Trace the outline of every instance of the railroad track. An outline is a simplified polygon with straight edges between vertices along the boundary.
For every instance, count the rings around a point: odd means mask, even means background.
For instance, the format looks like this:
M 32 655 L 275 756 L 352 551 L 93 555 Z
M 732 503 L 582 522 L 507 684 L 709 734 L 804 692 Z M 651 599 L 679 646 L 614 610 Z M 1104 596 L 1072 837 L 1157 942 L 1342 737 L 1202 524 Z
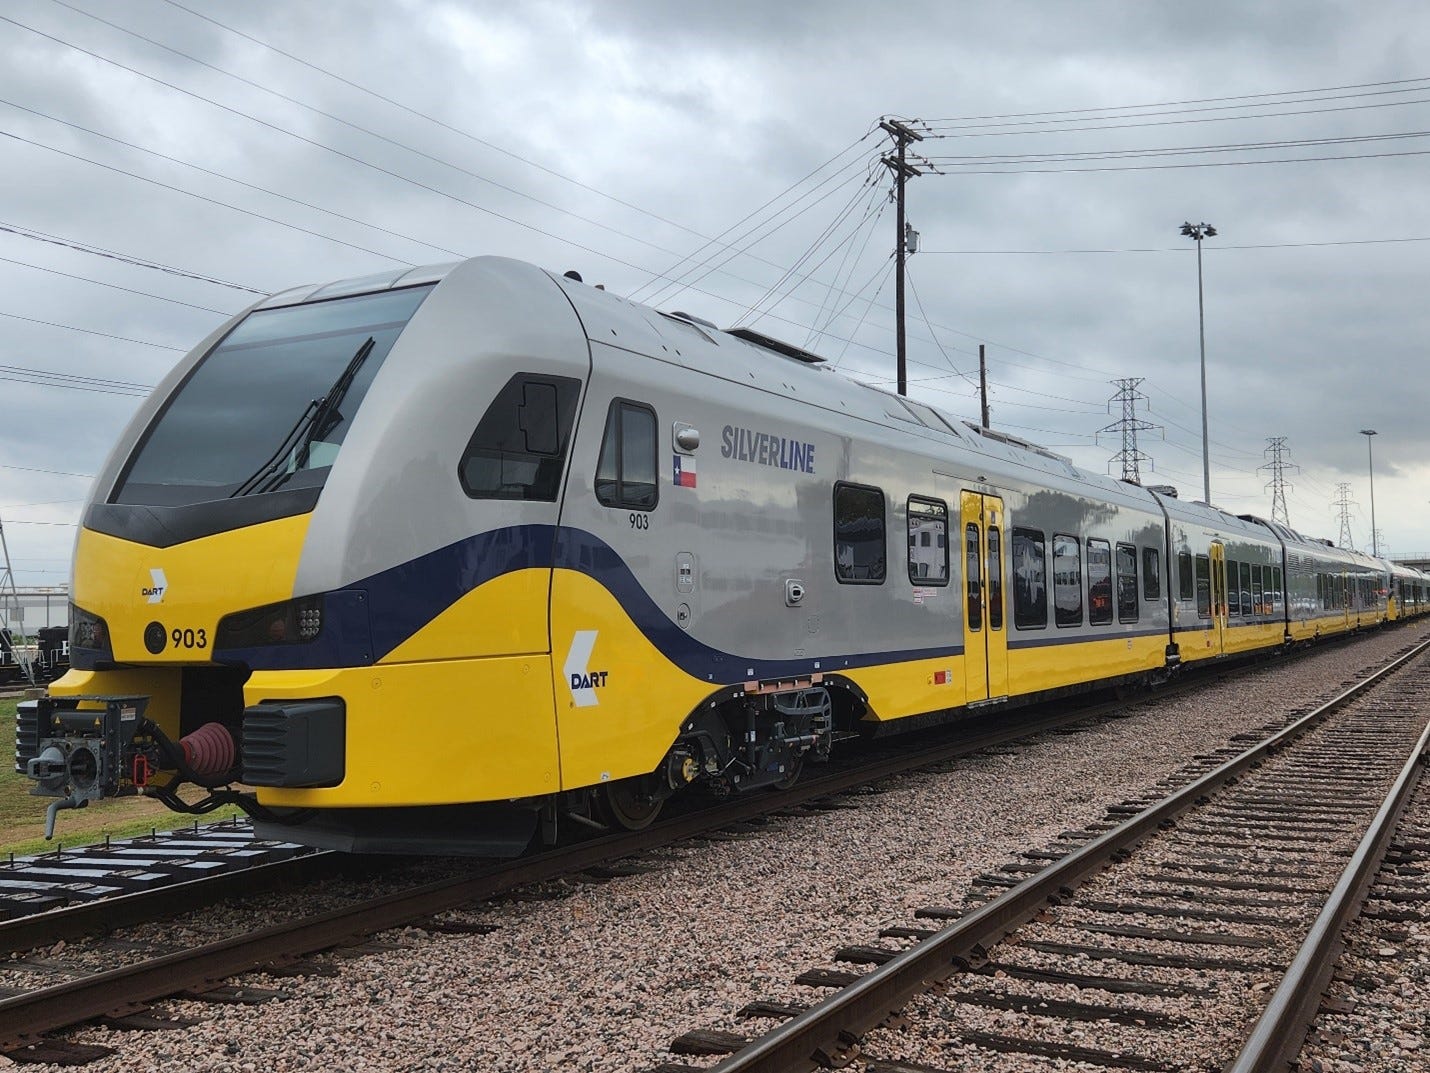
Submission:
M 582 873 L 604 878 L 645 869 L 644 853 L 695 837 L 739 837 L 743 827 L 772 814 L 840 807 L 830 799 L 889 777 L 945 764 L 967 755 L 1046 732 L 1109 719 L 1126 706 L 1118 701 L 1069 712 L 1049 712 L 1006 726 L 991 718 L 969 726 L 951 742 L 916 750 L 904 748 L 829 774 L 809 778 L 782 794 L 753 795 L 676 816 L 642 832 L 606 835 L 515 861 L 475 862 L 451 868 L 453 874 L 314 914 L 204 942 L 183 930 L 180 949 L 114 934 L 89 944 L 67 942 L 111 921 L 117 906 L 133 921 L 171 915 L 213 901 L 208 881 L 173 887 L 161 902 L 156 891 L 0 923 L 0 951 L 28 953 L 0 964 L 0 1053 L 19 1061 L 83 1062 L 112 1053 L 112 1049 L 51 1038 L 52 1033 L 93 1020 L 131 1028 L 180 1028 L 180 1023 L 152 1013 L 150 1003 L 174 995 L 220 1002 L 263 1002 L 277 996 L 261 989 L 228 987 L 224 981 L 258 969 L 279 976 L 330 971 L 308 959 L 315 953 L 344 948 L 371 949 L 368 936 L 415 923 L 432 932 L 473 930 L 474 926 L 442 920 L 442 914 L 527 886 Z M 182 900 L 187 894 L 202 900 L 189 905 Z M 37 941 L 52 948 L 32 950 Z
M 287 842 L 255 838 L 251 823 L 243 819 L 230 819 L 167 832 L 152 831 L 149 835 L 115 840 L 106 837 L 103 843 L 0 861 L 0 921 L 15 920 L 68 907 L 72 908 L 152 892 L 161 888 L 223 876 L 232 879 L 239 872 L 318 853 L 313 849 Z M 242 890 L 263 885 L 256 873 L 245 880 Z M 212 889 L 217 893 L 224 889 L 225 883 L 215 882 Z
M 255 969 L 276 975 L 331 974 L 331 965 L 309 959 L 323 950 L 381 950 L 367 938 L 388 929 L 414 923 L 431 932 L 476 930 L 472 924 L 443 920 L 443 914 L 530 884 L 584 873 L 601 878 L 651 869 L 641 858 L 653 849 L 693 837 L 748 837 L 750 824 L 771 813 L 844 806 L 823 799 L 908 771 L 938 767 L 962 756 L 1079 723 L 1095 724 L 1120 714 L 1125 705 L 1116 703 L 1028 718 L 1010 728 L 990 718 L 984 731 L 971 728 L 953 743 L 909 750 L 805 782 L 783 795 L 760 795 L 684 816 L 637 835 L 608 836 L 537 857 L 476 867 L 468 863 L 461 871 L 423 884 L 402 875 L 384 877 L 384 883 L 405 882 L 409 888 L 268 927 L 209 940 L 185 931 L 183 951 L 114 934 L 96 943 L 64 941 L 93 932 L 97 921 L 138 921 L 174 914 L 184 907 L 176 890 L 167 904 L 146 914 L 140 894 L 111 903 L 109 915 L 101 903 L 0 925 L 0 949 L 29 951 L 23 958 L 12 958 L 0 983 L 16 992 L 0 998 L 0 1051 L 23 1061 L 52 1060 L 74 1062 L 110 1051 L 47 1038 L 50 1034 L 92 1019 L 123 1027 L 181 1027 L 153 1013 L 148 1004 L 169 996 L 253 1002 L 276 998 L 276 992 L 224 983 Z M 184 884 L 205 902 L 214 901 L 207 882 Z M 22 929 L 34 928 L 47 949 L 31 950 Z M 1167 696 L 1198 685 L 1166 689 Z
M 1422 769 L 1430 733 L 1430 680 L 1403 670 L 1430 651 L 1428 641 L 1276 734 L 1235 754 L 1199 757 L 1206 774 L 1161 800 L 1127 801 L 1099 828 L 1077 831 L 982 880 L 988 899 L 957 907 L 927 906 L 909 926 L 886 929 L 875 942 L 836 951 L 835 965 L 800 975 L 790 992 L 810 1001 L 764 1000 L 745 1007 L 743 1026 L 699 1028 L 672 1041 L 675 1056 L 729 1055 L 710 1067 L 675 1060 L 656 1067 L 663 1073 L 709 1068 L 724 1073 L 770 1073 L 845 1065 L 873 1073 L 934 1073 L 955 1067 L 1017 1070 L 1056 1059 L 1131 1070 L 1233 1069 L 1239 1073 L 1285 1069 L 1300 1049 L 1334 968 L 1342 931 L 1363 902 Z
M 252 894 L 318 879 L 354 867 L 336 855 L 278 841 L 254 839 L 248 820 L 237 819 L 123 840 L 0 861 L 0 955 L 107 929 L 170 916 L 241 893 Z M 1051 715 L 1031 711 L 1011 728 L 975 740 L 1011 740 L 1046 729 L 1102 718 L 1124 706 L 1119 702 L 1090 704 Z M 1159 691 L 1163 700 L 1207 685 L 1227 672 L 1205 668 Z M 1353 638 L 1337 638 L 1318 648 L 1351 643 Z M 235 873 L 242 869 L 253 869 L 243 878 Z

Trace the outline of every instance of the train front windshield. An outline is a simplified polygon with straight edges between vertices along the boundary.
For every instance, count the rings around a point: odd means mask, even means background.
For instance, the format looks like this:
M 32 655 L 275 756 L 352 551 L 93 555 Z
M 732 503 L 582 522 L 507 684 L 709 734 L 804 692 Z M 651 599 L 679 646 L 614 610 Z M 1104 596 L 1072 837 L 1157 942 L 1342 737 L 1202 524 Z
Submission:
M 322 485 L 374 376 L 396 340 L 433 286 L 429 285 L 252 312 L 203 359 L 169 399 L 143 437 L 113 499 L 116 503 L 176 506 Z

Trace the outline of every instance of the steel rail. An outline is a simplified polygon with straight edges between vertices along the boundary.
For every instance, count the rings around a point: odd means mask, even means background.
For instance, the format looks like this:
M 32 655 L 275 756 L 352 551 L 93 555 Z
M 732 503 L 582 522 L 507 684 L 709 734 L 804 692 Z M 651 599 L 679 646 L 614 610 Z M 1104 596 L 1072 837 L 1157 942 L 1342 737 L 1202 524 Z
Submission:
M 1429 639 L 1262 742 L 1247 749 L 1200 778 L 1109 831 L 875 969 L 768 1034 L 753 1041 L 710 1068 L 710 1073 L 783 1073 L 842 1063 L 861 1036 L 893 1015 L 931 984 L 979 961 L 991 946 L 1042 910 L 1047 903 L 1101 869 L 1163 825 L 1328 718 L 1334 712 L 1430 649 Z
M 1343 939 L 1346 926 L 1357 917 L 1384 859 L 1386 847 L 1422 776 L 1430 741 L 1430 728 L 1428 724 L 1329 898 L 1236 1059 L 1224 1069 L 1229 1073 L 1268 1073 L 1290 1069 L 1303 1046 L 1344 945 Z
M 757 795 L 676 817 L 644 831 L 606 835 L 527 859 L 482 867 L 475 874 L 439 880 L 371 900 L 12 997 L 0 1001 L 0 1053 L 18 1050 L 51 1032 L 188 990 L 209 989 L 225 978 L 294 960 L 525 885 L 555 878 L 795 806 L 1012 741 L 1094 718 L 1100 708 L 1056 715 L 989 730 L 917 755 L 904 754 L 801 783 L 777 794 Z
M 211 905 L 230 897 L 247 897 L 325 878 L 341 870 L 364 866 L 370 859 L 348 858 L 330 851 L 317 851 L 283 860 L 254 865 L 215 875 L 191 879 L 149 889 L 95 899 L 0 922 L 0 957 L 117 928 L 154 921 Z
M 272 891 L 291 881 L 300 883 L 323 877 L 327 850 L 304 856 L 309 863 L 301 866 L 296 859 L 250 868 L 243 873 L 229 873 L 122 895 L 115 895 L 0 921 L 0 956 L 37 947 L 171 916 L 233 896 Z M 1142 699 L 1164 699 L 1195 690 L 1218 676 L 1242 666 L 1242 661 L 1207 666 L 1193 665 L 1182 669 L 1183 678 L 1160 687 L 1156 692 L 1117 701 L 1097 703 L 1050 718 L 1022 723 L 958 748 L 945 759 L 1096 717 Z M 1321 642 L 1318 649 L 1354 641 L 1354 635 L 1342 635 Z M 941 759 L 932 753 L 914 766 L 938 763 Z M 1050 701 L 1022 711 L 1026 715 L 1057 701 Z M 240 874 L 251 876 L 252 886 L 240 882 Z M 1284 658 L 1299 658 L 1307 653 L 1284 653 Z M 352 866 L 333 861 L 330 867 L 339 869 Z M 840 786 L 819 790 L 823 793 L 839 792 Z M 787 796 L 785 804 L 795 803 Z

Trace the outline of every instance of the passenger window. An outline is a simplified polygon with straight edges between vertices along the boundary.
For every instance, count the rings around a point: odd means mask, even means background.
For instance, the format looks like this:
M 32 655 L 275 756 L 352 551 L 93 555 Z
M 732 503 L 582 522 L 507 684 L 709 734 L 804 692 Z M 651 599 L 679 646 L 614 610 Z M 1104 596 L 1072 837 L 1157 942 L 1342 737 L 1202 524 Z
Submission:
M 1143 596 L 1148 601 L 1155 601 L 1160 599 L 1160 555 L 1159 549 L 1145 546 L 1142 550 L 1143 566 Z
M 1239 575 L 1241 564 L 1233 560 L 1226 560 L 1226 570 L 1232 595 L 1229 603 L 1228 614 L 1233 617 L 1238 617 L 1242 614 L 1240 599 L 1237 594 L 1240 588 Z
M 1081 549 L 1078 538 L 1055 534 L 1053 544 L 1055 624 L 1060 627 L 1083 625 Z
M 1251 584 L 1251 591 L 1252 609 L 1254 614 L 1260 615 L 1265 613 L 1264 592 L 1264 585 L 1262 573 L 1262 568 L 1258 566 L 1252 571 Z
M 965 551 L 967 608 L 968 626 L 970 631 L 979 631 L 982 627 L 981 585 L 981 564 L 979 530 L 977 524 L 969 523 L 965 529 Z
M 616 398 L 610 405 L 596 477 L 595 488 L 598 501 L 607 506 L 644 511 L 654 510 L 657 502 L 656 416 L 653 410 L 642 404 Z
M 460 460 L 457 473 L 464 492 L 471 498 L 540 501 L 556 501 L 581 383 L 573 378 L 517 374 L 508 381 L 484 413 Z
M 836 484 L 834 494 L 834 534 L 836 579 L 842 583 L 861 584 L 882 584 L 885 578 L 886 564 L 885 505 L 883 492 L 876 488 L 847 484 Z
M 1093 625 L 1110 624 L 1113 618 L 1113 598 L 1111 546 L 1106 540 L 1088 539 L 1087 544 L 1087 559 L 1089 606 L 1089 622 Z
M 932 585 L 948 585 L 949 569 L 947 545 L 948 507 L 943 501 L 910 496 L 907 505 L 908 542 L 909 546 L 908 574 L 912 583 Z
M 1118 617 L 1120 622 L 1137 622 L 1139 613 L 1137 567 L 1137 548 L 1132 545 L 1118 543 L 1116 550 Z
M 1252 575 L 1253 569 L 1251 563 L 1241 563 L 1239 576 L 1240 610 L 1242 615 L 1249 617 L 1254 613 L 1254 597 Z
M 1045 537 L 1042 531 L 1014 527 L 1012 534 L 1012 561 L 1014 593 L 1015 626 L 1019 629 L 1041 629 L 1046 627 L 1048 619 L 1046 579 L 1046 554 Z
M 988 612 L 989 626 L 991 630 L 1003 630 L 1003 596 L 1001 546 L 1001 534 L 998 526 L 990 526 L 987 533 L 988 547 Z
M 1190 601 L 1194 599 L 1195 591 L 1192 554 L 1188 552 L 1178 552 L 1179 597 L 1181 600 Z
M 1201 618 L 1211 618 L 1211 579 L 1210 562 L 1208 556 L 1198 555 L 1195 558 L 1195 594 L 1197 614 Z

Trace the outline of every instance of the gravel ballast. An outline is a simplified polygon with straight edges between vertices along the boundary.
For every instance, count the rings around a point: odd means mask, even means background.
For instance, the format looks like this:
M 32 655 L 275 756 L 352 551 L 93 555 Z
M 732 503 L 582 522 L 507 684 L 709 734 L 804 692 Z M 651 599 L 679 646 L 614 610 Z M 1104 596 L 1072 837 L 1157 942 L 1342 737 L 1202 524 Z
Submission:
M 661 865 L 652 871 L 599 884 L 571 881 L 545 885 L 540 896 L 476 906 L 454 918 L 497 925 L 489 935 L 429 934 L 416 928 L 377 937 L 388 949 L 355 957 L 326 957 L 341 970 L 333 977 L 271 978 L 258 973 L 233 982 L 283 991 L 289 998 L 257 1007 L 179 1001 L 159 1003 L 158 1011 L 203 1021 L 182 1031 L 139 1034 L 87 1027 L 69 1038 L 118 1048 L 119 1054 L 87 1067 L 97 1073 L 168 1070 L 642 1070 L 670 1060 L 670 1040 L 695 1028 L 737 1028 L 736 1010 L 757 998 L 811 1003 L 827 993 L 793 984 L 800 971 L 825 966 L 839 945 L 873 943 L 881 927 L 912 924 L 916 907 L 962 904 L 976 875 L 1103 817 L 1106 806 L 1135 795 L 1179 770 L 1187 760 L 1332 695 L 1367 665 L 1377 665 L 1428 635 L 1430 624 L 1413 624 L 1290 661 L 1249 669 L 1181 697 L 1133 703 L 1133 717 L 1108 720 L 1071 734 L 1055 733 L 948 765 L 945 771 L 887 781 L 854 808 L 778 819 L 748 839 L 694 842 L 653 856 Z

